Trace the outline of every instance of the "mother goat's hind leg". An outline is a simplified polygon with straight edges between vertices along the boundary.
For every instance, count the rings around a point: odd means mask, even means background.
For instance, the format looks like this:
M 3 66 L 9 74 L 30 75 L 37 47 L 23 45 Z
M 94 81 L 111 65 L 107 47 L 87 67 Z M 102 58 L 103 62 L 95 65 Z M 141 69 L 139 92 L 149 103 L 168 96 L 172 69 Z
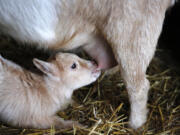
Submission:
M 149 86 L 149 82 L 146 78 L 146 69 L 149 64 L 145 61 L 144 60 L 144 56 L 140 54 L 133 53 L 125 57 L 121 57 L 120 68 L 122 77 L 124 80 L 128 92 L 131 109 L 130 118 L 130 123 L 129 123 L 132 128 L 136 129 L 143 125 L 146 121 L 147 113 L 147 103 Z M 139 55 L 138 57 L 135 55 Z
M 147 113 L 147 103 L 149 86 L 149 82 L 146 78 L 146 71 L 149 64 L 154 54 L 156 46 L 156 44 L 160 31 L 151 31 L 152 29 L 151 24 L 146 22 L 142 25 L 140 25 L 135 27 L 132 25 L 128 27 L 128 28 L 124 30 L 127 34 L 126 35 L 122 32 L 118 31 L 118 25 L 115 24 L 111 25 L 111 27 L 113 31 L 109 31 L 105 33 L 107 37 L 108 40 L 112 46 L 113 51 L 120 68 L 122 77 L 126 85 L 127 91 L 128 91 L 129 99 L 131 107 L 130 117 L 130 121 L 129 123 L 132 128 L 136 129 L 143 125 L 146 121 Z M 116 36 L 111 35 L 116 33 Z M 132 34 L 132 31 L 134 31 L 134 34 Z M 156 32 L 155 34 L 153 33 Z

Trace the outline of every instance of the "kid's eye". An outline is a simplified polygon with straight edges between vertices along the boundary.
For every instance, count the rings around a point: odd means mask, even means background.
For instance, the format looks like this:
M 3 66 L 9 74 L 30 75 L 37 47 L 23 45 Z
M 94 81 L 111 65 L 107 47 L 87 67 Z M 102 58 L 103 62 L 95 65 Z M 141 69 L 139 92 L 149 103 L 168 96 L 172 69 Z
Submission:
M 71 67 L 71 69 L 76 69 L 77 66 L 76 63 L 73 63 Z

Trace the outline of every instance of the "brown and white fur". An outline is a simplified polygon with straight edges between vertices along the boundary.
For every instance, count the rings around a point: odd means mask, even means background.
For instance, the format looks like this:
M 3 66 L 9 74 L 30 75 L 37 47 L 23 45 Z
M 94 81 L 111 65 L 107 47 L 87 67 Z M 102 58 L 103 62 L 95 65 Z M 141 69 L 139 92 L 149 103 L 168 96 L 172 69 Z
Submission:
M 44 0 L 43 2 L 40 0 L 30 0 L 26 1 L 22 0 L 0 0 L 0 28 L 3 33 L 11 36 L 23 42 L 38 43 L 41 47 L 46 48 L 69 50 L 71 50 L 80 46 L 93 58 L 96 60 L 100 69 L 105 69 L 114 66 L 114 58 L 110 52 L 111 48 L 116 61 L 118 62 L 120 70 L 128 91 L 131 106 L 130 121 L 130 126 L 136 129 L 146 122 L 147 108 L 146 106 L 149 87 L 149 82 L 146 78 L 146 70 L 154 54 L 158 38 L 160 34 L 166 10 L 173 5 L 174 0 Z
M 71 101 L 71 97 L 74 90 L 91 83 L 95 81 L 99 76 L 101 71 L 97 70 L 97 66 L 92 62 L 84 60 L 73 54 L 63 53 L 59 53 L 52 59 L 47 62 L 37 59 L 33 60 L 34 64 L 39 70 L 43 72 L 43 75 L 36 74 L 26 70 L 17 65 L 11 61 L 7 60 L 0 56 L 0 116 L 1 120 L 5 122 L 14 126 L 26 127 L 31 128 L 49 128 L 52 126 L 59 128 L 68 128 L 73 126 L 73 124 L 77 124 L 79 123 L 69 120 L 66 121 L 55 115 L 57 111 L 65 108 Z

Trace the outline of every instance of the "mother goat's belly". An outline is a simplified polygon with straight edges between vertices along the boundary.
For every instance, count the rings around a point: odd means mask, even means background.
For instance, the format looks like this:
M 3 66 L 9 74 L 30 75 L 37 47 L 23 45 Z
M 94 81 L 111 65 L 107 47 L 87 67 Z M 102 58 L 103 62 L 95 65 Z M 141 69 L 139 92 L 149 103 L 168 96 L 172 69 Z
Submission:
M 0 23 L 1 29 L 4 34 L 7 34 L 20 41 L 24 42 L 37 43 L 41 44 L 50 43 L 55 40 L 55 33 L 56 27 L 58 20 L 58 14 L 56 6 L 61 3 L 56 0 L 44 0 L 43 3 L 40 1 L 28 0 L 30 1 L 24 2 L 19 0 L 17 1 L 5 0 L 7 1 L 0 1 Z

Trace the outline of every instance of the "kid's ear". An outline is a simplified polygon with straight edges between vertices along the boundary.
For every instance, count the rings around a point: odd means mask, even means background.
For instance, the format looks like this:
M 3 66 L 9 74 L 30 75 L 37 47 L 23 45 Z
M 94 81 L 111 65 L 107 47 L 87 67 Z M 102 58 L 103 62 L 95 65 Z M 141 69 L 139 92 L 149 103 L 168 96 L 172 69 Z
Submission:
M 0 68 L 2 68 L 3 58 L 0 53 Z
M 4 59 L 1 55 L 0 53 L 0 61 L 1 63 Z
M 52 63 L 47 62 L 34 58 L 33 61 L 34 65 L 41 71 L 45 74 L 49 76 L 55 76 L 56 75 L 55 70 L 56 72 L 56 68 L 55 65 L 51 64 Z

